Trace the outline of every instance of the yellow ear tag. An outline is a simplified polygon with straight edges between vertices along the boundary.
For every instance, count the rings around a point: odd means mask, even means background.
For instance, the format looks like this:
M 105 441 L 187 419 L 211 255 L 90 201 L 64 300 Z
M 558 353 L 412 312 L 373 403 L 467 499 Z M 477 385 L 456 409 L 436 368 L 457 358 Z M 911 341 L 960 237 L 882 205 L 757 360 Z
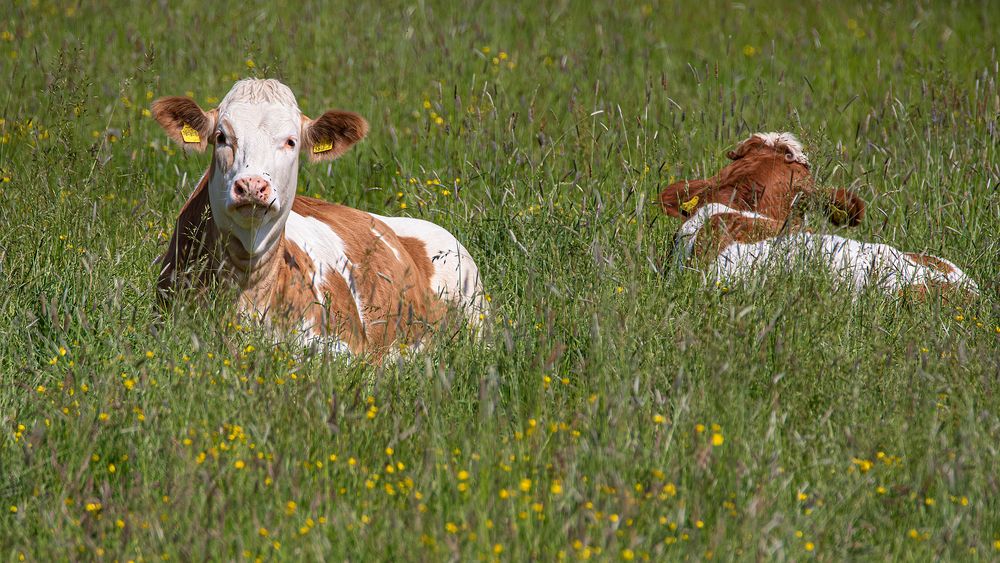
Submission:
M 332 150 L 333 146 L 332 142 L 328 141 L 322 141 L 314 144 L 312 150 L 313 153 L 316 154 L 326 152 Z
M 200 143 L 201 141 L 198 131 L 193 128 L 188 124 L 184 123 L 181 130 L 181 134 L 182 138 L 185 143 Z
M 842 224 L 847 223 L 848 219 L 848 213 L 842 209 L 838 206 L 834 205 L 831 210 L 831 218 L 835 223 Z
M 691 200 L 683 203 L 679 206 L 681 210 L 687 213 L 691 213 L 697 205 L 699 200 L 698 196 L 694 196 Z

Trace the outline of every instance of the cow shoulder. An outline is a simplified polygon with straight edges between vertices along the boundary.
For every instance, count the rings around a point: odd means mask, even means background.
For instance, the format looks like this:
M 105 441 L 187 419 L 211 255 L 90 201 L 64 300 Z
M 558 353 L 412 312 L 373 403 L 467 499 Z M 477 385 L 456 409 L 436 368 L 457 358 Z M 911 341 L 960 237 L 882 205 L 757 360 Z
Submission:
M 175 222 L 174 229 L 164 253 L 157 259 L 160 269 L 157 284 L 160 302 L 162 306 L 168 303 L 174 291 L 178 290 L 189 276 L 205 280 L 214 269 L 211 262 L 214 258 L 211 251 L 217 235 L 211 213 L 208 189 L 211 170 L 207 170 L 183 206 Z

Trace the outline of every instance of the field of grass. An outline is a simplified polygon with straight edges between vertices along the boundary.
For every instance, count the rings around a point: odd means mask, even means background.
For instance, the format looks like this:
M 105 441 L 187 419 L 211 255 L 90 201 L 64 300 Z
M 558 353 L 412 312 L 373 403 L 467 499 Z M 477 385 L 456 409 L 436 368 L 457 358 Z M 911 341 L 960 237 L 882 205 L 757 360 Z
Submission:
M 0 466 L 0 560 L 376 559 L 380 560 L 995 559 L 1000 556 L 1000 84 L 996 2 L 883 4 L 826 2 L 699 2 L 696 8 L 619 2 L 309 3 L 293 8 L 206 2 L 80 3 L 38 1 L 0 5 Z M 335 107 L 360 112 L 372 125 L 370 137 L 332 166 L 302 167 L 298 192 L 376 212 L 424 217 L 442 224 L 463 240 L 482 268 L 494 315 L 482 341 L 445 339 L 411 362 L 375 366 L 274 345 L 224 304 L 156 313 L 153 258 L 162 250 L 177 212 L 210 158 L 173 147 L 147 113 L 152 98 L 188 93 L 208 109 L 242 76 L 278 77 L 291 86 L 307 115 Z M 848 235 L 948 257 L 979 282 L 983 297 L 969 305 L 905 301 L 868 293 L 855 300 L 808 271 L 755 288 L 707 288 L 697 273 L 676 271 L 666 256 L 677 222 L 652 204 L 660 187 L 676 178 L 711 176 L 725 163 L 724 151 L 753 131 L 791 130 L 803 137 L 821 185 L 853 187 L 870 203 L 865 225 Z

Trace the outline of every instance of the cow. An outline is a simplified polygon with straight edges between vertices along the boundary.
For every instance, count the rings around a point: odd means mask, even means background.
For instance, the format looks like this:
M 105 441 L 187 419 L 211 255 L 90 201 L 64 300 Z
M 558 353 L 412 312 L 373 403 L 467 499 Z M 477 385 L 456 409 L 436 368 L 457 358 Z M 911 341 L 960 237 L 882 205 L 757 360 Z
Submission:
M 814 262 L 824 266 L 838 285 L 846 285 L 856 294 L 869 287 L 891 295 L 925 295 L 931 288 L 945 294 L 972 296 L 978 294 L 977 284 L 952 262 L 929 254 L 904 252 L 890 245 L 862 242 L 832 234 L 817 234 L 805 228 L 792 215 L 792 206 L 798 194 L 813 195 L 816 189 L 808 173 L 808 161 L 795 137 L 788 133 L 758 133 L 743 142 L 728 156 L 735 161 L 713 179 L 673 184 L 661 193 L 660 204 L 667 214 L 687 218 L 674 236 L 673 254 L 678 263 L 694 267 L 723 286 L 766 276 L 777 267 Z M 827 201 L 828 218 L 837 225 L 857 225 L 864 216 L 864 201 L 848 190 L 836 190 Z
M 259 319 L 275 336 L 321 344 L 329 350 L 380 359 L 389 351 L 420 347 L 426 333 L 443 323 L 451 310 L 476 332 L 486 314 L 482 282 L 476 263 L 462 244 L 450 232 L 431 222 L 409 217 L 386 217 L 296 194 L 299 157 L 304 154 L 312 163 L 337 159 L 368 134 L 368 122 L 356 113 L 331 109 L 313 120 L 303 114 L 290 88 L 274 79 L 246 79 L 236 82 L 217 107 L 206 111 L 188 97 L 163 97 L 152 103 L 152 115 L 171 139 L 199 153 L 211 147 L 212 161 L 178 215 L 167 249 L 159 259 L 158 295 L 161 305 L 168 306 L 180 292 L 202 292 L 216 284 L 235 288 L 238 314 Z

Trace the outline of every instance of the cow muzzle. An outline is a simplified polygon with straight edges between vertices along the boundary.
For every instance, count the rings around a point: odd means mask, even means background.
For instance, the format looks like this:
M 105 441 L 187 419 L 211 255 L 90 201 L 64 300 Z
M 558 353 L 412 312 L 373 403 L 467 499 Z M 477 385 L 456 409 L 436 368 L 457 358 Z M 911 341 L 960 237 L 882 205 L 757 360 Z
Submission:
M 270 182 L 259 176 L 251 176 L 237 179 L 231 187 L 229 210 L 241 215 L 262 217 L 274 201 L 273 191 Z

